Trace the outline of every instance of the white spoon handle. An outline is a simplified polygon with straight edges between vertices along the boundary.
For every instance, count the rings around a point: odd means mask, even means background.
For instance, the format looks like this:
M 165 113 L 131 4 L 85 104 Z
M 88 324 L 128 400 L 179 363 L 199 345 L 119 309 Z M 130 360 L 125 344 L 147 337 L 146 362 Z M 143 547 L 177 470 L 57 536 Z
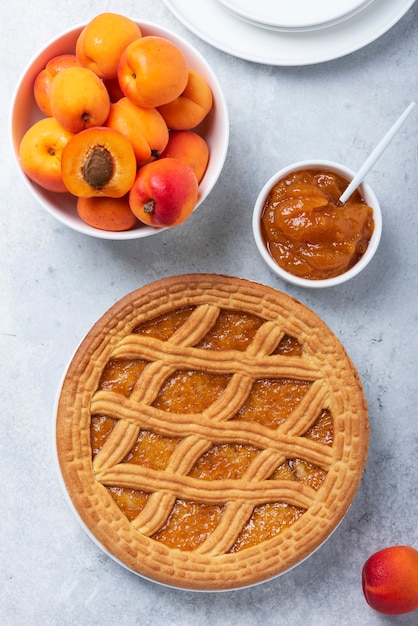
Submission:
M 340 203 L 345 203 L 360 184 L 368 172 L 382 154 L 396 134 L 414 107 L 416 102 L 411 102 L 411 103 L 382 139 L 359 170 L 339 199 Z

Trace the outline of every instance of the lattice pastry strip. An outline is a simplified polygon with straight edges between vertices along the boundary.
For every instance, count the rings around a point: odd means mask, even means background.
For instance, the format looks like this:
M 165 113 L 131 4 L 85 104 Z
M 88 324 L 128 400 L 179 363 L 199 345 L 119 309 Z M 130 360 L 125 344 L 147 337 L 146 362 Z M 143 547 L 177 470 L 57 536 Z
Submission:
M 204 336 L 216 320 L 219 314 L 219 308 L 211 306 L 202 305 L 192 313 L 187 321 L 169 340 L 166 344 L 179 345 L 185 345 L 196 342 Z M 164 367 L 160 360 L 149 365 L 147 371 L 141 379 L 142 385 L 131 393 L 132 400 L 141 400 L 145 402 L 152 403 L 161 385 L 168 376 L 178 368 L 168 364 Z M 115 464 L 119 460 L 125 457 L 133 445 L 129 436 L 124 437 L 124 431 L 130 429 L 129 423 L 119 423 L 117 433 L 109 439 L 95 460 L 96 467 Z M 118 345 L 111 356 L 115 358 L 130 358 L 126 352 L 122 353 Z M 139 433 L 138 429 L 135 440 Z M 108 459 L 111 453 L 111 460 Z
M 214 275 L 189 275 L 158 281 L 134 292 L 115 305 L 92 329 L 76 353 L 64 381 L 57 412 L 57 441 L 59 462 L 67 489 L 80 516 L 104 547 L 134 571 L 175 586 L 204 589 L 235 588 L 263 580 L 288 569 L 320 545 L 340 521 L 356 493 L 367 455 L 368 429 L 366 404 L 356 371 L 336 337 L 314 313 L 295 300 L 268 287 L 240 279 Z M 177 500 L 224 507 L 218 524 L 192 552 L 171 548 L 152 538 L 167 523 Z M 228 382 L 220 395 L 200 412 L 172 412 L 153 406 L 165 382 L 179 371 L 202 371 L 211 376 L 227 376 Z M 273 428 L 239 416 L 259 380 L 279 381 L 285 379 L 309 383 L 309 388 L 282 422 Z M 291 526 L 273 537 L 240 551 L 231 550 L 256 508 L 272 502 L 281 503 L 306 511 Z M 198 461 L 218 445 L 239 445 L 258 451 L 238 478 L 199 479 L 190 473 Z M 225 312 L 255 316 L 261 323 L 244 349 L 200 347 Z M 143 430 L 177 442 L 163 470 L 125 461 Z M 98 388 L 102 371 L 109 360 L 147 362 L 129 395 Z M 326 473 L 326 479 L 320 487 L 282 477 L 270 477 L 290 459 L 300 459 Z M 144 323 L 186 306 L 191 308 L 187 318 L 165 339 L 132 331 Z M 130 522 L 108 494 L 107 488 L 127 489 L 149 494 L 141 511 Z M 92 458 L 89 426 L 93 415 L 103 415 L 116 422 L 100 451 Z M 305 436 L 324 409 L 332 416 L 333 444 L 329 445 Z M 276 350 L 286 336 L 294 337 L 301 346 L 301 355 L 285 355 Z
M 283 335 L 283 331 L 267 321 L 257 333 L 247 349 L 251 358 L 246 353 L 222 353 L 223 358 L 219 360 L 219 353 L 209 354 L 207 350 L 202 350 L 203 354 L 191 347 L 186 348 L 185 343 L 190 345 L 191 341 L 181 328 L 169 341 L 165 342 L 136 335 L 129 335 L 115 348 L 113 358 L 145 359 L 151 363 L 152 377 L 146 371 L 138 383 L 127 403 L 134 397 L 144 397 L 145 393 L 153 400 L 157 395 L 160 387 L 167 377 L 177 369 L 194 370 L 203 368 L 210 372 L 233 374 L 233 378 L 218 402 L 214 402 L 202 417 L 196 416 L 189 422 L 198 428 L 206 416 L 208 436 L 212 425 L 233 418 L 247 399 L 252 381 L 267 377 L 281 378 L 291 370 L 296 373 L 295 377 L 305 379 L 315 371 L 310 364 L 301 359 L 296 363 L 294 358 L 289 368 L 289 358 L 279 356 L 267 358 L 266 349 L 273 352 Z M 176 458 L 190 457 L 191 448 L 196 449 L 195 455 L 191 457 L 186 473 L 211 446 L 211 441 L 201 429 L 197 428 L 197 436 L 202 440 L 200 446 L 193 434 L 182 440 L 178 447 L 178 454 L 167 466 L 166 472 L 173 472 L 179 487 L 170 489 L 174 493 L 170 499 L 167 494 L 168 486 L 160 485 L 154 474 L 144 485 L 142 474 L 138 480 L 135 467 L 116 468 L 96 474 L 97 480 L 109 486 L 120 484 L 127 487 L 152 493 L 158 489 L 159 496 L 153 494 L 152 500 L 132 523 L 141 532 L 153 535 L 166 522 L 178 497 L 184 497 L 184 493 L 180 486 L 182 479 L 175 462 Z M 227 521 L 221 521 L 218 536 L 231 538 L 231 546 L 241 530 L 236 524 L 232 525 Z M 198 308 L 194 316 L 201 320 L 201 331 L 194 334 L 195 340 L 201 339 L 210 329 L 208 322 L 216 321 L 217 315 L 201 315 Z M 254 505 L 248 507 L 248 496 L 238 483 L 235 488 L 242 510 L 244 503 L 249 514 L 242 520 L 247 521 Z M 112 411 L 103 398 L 101 406 L 95 407 L 93 398 L 92 410 L 118 418 L 117 412 Z M 262 446 L 261 436 L 250 442 L 247 436 L 245 444 Z M 277 456 L 278 466 L 290 455 L 283 452 Z M 251 480 L 258 482 L 264 473 L 251 476 Z M 140 405 L 134 411 L 138 416 L 143 417 Z M 265 486 L 260 485 L 258 490 L 262 499 Z M 182 335 L 183 341 L 179 346 L 176 334 Z M 242 441 L 238 436 L 233 432 L 233 440 Z M 203 485 L 202 501 L 206 501 Z M 129 452 L 126 445 L 120 452 Z M 297 506 L 304 506 L 294 497 Z M 291 440 L 286 449 L 294 447 Z M 153 524 L 150 518 L 149 509 L 153 514 Z M 111 436 L 106 447 L 111 448 Z M 181 420 L 181 416 L 176 413 L 176 420 Z M 158 517 L 154 512 L 158 505 Z M 169 415 L 168 425 L 173 421 Z M 267 477 L 277 468 L 273 467 Z M 267 432 L 266 439 L 272 439 Z M 246 481 L 250 480 L 248 471 Z M 284 366 L 279 361 L 285 361 Z M 226 488 L 221 484 L 220 489 Z

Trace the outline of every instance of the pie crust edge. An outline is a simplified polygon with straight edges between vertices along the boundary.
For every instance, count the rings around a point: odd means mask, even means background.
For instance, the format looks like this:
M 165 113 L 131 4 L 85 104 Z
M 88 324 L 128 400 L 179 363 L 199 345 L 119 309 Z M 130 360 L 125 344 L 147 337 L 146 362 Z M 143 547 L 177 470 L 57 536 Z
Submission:
M 81 343 L 72 360 L 65 376 L 58 402 L 56 428 L 57 453 L 60 469 L 67 491 L 80 519 L 99 544 L 122 565 L 147 578 L 174 587 L 209 591 L 240 588 L 262 582 L 287 571 L 310 555 L 327 539 L 343 518 L 355 497 L 366 462 L 369 436 L 367 406 L 358 373 L 339 340 L 324 322 L 312 311 L 294 298 L 265 285 L 239 278 L 213 274 L 187 274 L 182 276 L 161 279 L 140 288 L 122 298 L 97 321 Z M 334 436 L 332 463 L 326 479 L 311 507 L 290 527 L 272 539 L 238 552 L 214 556 L 172 549 L 134 531 L 129 521 L 116 505 L 104 486 L 95 480 L 92 467 L 90 439 L 90 404 L 103 368 L 116 344 L 126 333 L 127 326 L 133 328 L 143 320 L 175 307 L 208 302 L 216 306 L 236 308 L 243 307 L 264 319 L 290 325 L 307 351 L 307 356 L 318 364 L 318 352 L 326 357 L 320 367 L 322 374 L 330 380 L 330 400 L 335 406 Z

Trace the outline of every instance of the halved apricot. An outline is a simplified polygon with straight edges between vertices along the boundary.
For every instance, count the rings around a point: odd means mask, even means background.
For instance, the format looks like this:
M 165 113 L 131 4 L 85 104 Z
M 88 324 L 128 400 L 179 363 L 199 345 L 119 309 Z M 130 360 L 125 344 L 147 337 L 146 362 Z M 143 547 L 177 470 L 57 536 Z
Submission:
M 74 135 L 63 151 L 61 159 L 61 165 L 63 181 L 68 190 L 77 197 L 109 196 L 114 198 L 124 196 L 133 185 L 136 175 L 136 160 L 133 148 L 129 140 L 119 132 L 105 127 L 92 127 Z

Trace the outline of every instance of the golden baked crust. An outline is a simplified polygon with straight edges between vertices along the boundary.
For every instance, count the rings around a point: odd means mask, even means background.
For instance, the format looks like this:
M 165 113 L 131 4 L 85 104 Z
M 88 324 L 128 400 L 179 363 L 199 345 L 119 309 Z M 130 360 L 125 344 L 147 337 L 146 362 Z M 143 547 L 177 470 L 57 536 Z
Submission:
M 95 324 L 80 345 L 66 373 L 57 407 L 56 438 L 59 464 L 68 494 L 81 520 L 104 549 L 125 566 L 149 579 L 176 587 L 201 590 L 222 590 L 238 588 L 264 581 L 293 567 L 319 547 L 341 521 L 356 493 L 366 461 L 369 429 L 366 403 L 357 372 L 338 339 L 321 319 L 300 302 L 272 288 L 242 279 L 212 274 L 192 274 L 155 281 L 123 297 Z M 217 398 L 199 413 L 156 403 L 164 383 L 177 372 L 201 372 L 227 382 Z M 293 387 L 306 385 L 286 416 L 270 424 L 249 416 L 246 407 L 250 397 L 259 406 L 260 385 L 283 380 Z M 178 502 L 211 514 L 217 525 L 193 532 L 196 539 L 191 550 L 185 543 L 175 548 L 176 533 L 167 540 L 162 530 Z M 223 312 L 261 320 L 245 348 L 205 345 L 204 340 Z M 111 360 L 146 363 L 129 393 L 121 393 L 102 384 L 103 373 Z M 172 452 L 162 466 L 144 463 L 130 454 L 144 430 L 172 443 Z M 176 310 L 185 310 L 184 319 L 166 340 L 135 332 L 142 324 Z M 95 415 L 115 424 L 105 442 L 95 451 L 91 425 Z M 247 459 L 243 470 L 222 475 L 223 451 L 237 451 Z M 144 494 L 143 508 L 131 517 L 118 502 L 118 493 Z M 291 520 L 272 530 L 263 518 L 265 507 L 290 513 Z M 328 416 L 327 441 L 313 435 L 320 416 Z M 277 350 L 284 338 L 296 339 L 301 354 Z

